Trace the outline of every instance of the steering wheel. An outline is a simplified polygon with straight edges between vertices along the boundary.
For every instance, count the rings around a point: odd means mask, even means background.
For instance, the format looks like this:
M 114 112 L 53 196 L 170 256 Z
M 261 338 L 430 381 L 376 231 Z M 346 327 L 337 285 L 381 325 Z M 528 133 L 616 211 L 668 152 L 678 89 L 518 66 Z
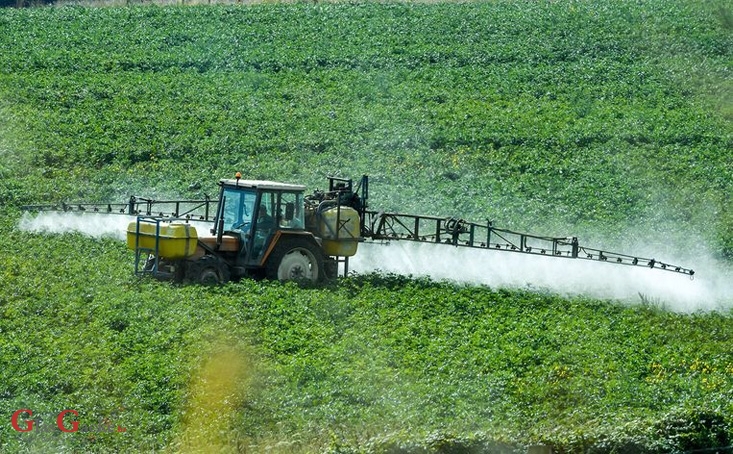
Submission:
M 242 221 L 232 225 L 232 230 L 249 230 L 251 222 L 252 221 Z

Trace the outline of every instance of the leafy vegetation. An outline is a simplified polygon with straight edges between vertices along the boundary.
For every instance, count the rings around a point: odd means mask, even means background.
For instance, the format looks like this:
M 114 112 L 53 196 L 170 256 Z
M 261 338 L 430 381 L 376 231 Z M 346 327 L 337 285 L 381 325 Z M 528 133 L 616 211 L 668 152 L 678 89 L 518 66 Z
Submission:
M 17 151 L 36 166 L 22 181 L 22 190 L 5 191 L 3 199 L 25 204 L 39 199 L 126 198 L 131 190 L 181 193 L 198 181 L 202 192 L 213 192 L 212 176 L 234 172 L 319 185 L 324 174 L 371 174 L 386 191 L 373 191 L 384 209 L 423 210 L 429 205 L 437 213 L 491 217 L 505 225 L 530 229 L 538 218 L 545 229 L 617 232 L 639 227 L 672 235 L 680 222 L 690 223 L 728 254 L 729 220 L 722 216 L 731 179 L 730 76 L 731 35 L 720 9 L 691 2 L 658 0 L 641 6 L 587 1 L 568 4 L 509 1 L 475 4 L 256 5 L 251 7 L 82 9 L 72 8 L 2 11 L 2 97 L 26 146 Z M 78 178 L 95 183 L 84 187 L 72 183 Z
M 3 288 L 2 413 L 5 419 L 18 408 L 32 408 L 44 425 L 55 428 L 55 416 L 65 408 L 78 409 L 80 424 L 96 427 L 104 417 L 128 430 L 124 433 L 64 434 L 54 430 L 17 434 L 5 422 L 0 428 L 6 448 L 116 451 L 138 447 L 182 449 L 193 446 L 226 446 L 246 451 L 335 449 L 438 451 L 437 445 L 516 448 L 534 442 L 554 443 L 560 451 L 592 450 L 609 453 L 627 443 L 649 453 L 728 445 L 733 384 L 732 317 L 717 313 L 682 315 L 647 306 L 629 307 L 581 298 L 569 300 L 542 293 L 458 286 L 399 276 L 369 275 L 352 277 L 320 290 L 247 280 L 218 288 L 172 286 L 134 278 L 129 274 L 130 252 L 113 240 L 93 240 L 77 235 L 48 236 L 20 233 L 7 220 L 3 224 L 3 256 L 11 258 L 0 277 Z M 213 368 L 224 383 L 215 400 L 203 399 L 195 384 L 200 371 Z M 242 363 L 228 382 L 226 365 Z M 46 249 L 49 255 L 27 255 L 23 251 Z M 219 406 L 228 401 L 239 403 L 231 408 Z
M 526 444 L 551 443 L 557 452 L 678 452 L 732 444 L 733 363 L 731 313 L 675 314 L 649 303 L 635 306 L 535 292 L 465 286 L 390 275 L 353 276 L 322 289 L 247 280 L 218 288 L 180 287 L 131 277 L 132 256 L 120 243 L 75 235 L 45 236 L 17 231 L 18 207 L 24 203 L 65 200 L 123 200 L 132 193 L 152 196 L 213 194 L 216 180 L 238 170 L 248 176 L 322 185 L 324 174 L 372 175 L 374 207 L 441 215 L 496 219 L 502 226 L 603 236 L 619 243 L 632 242 L 629 231 L 679 242 L 691 231 L 721 257 L 733 255 L 733 217 L 730 210 L 733 151 L 730 69 L 733 47 L 729 10 L 721 3 L 680 0 L 544 2 L 506 0 L 483 3 L 415 4 L 312 4 L 197 7 L 53 8 L 0 11 L 0 289 L 0 448 L 9 451 L 116 452 L 138 450 L 280 452 L 378 452 L 523 451 Z M 38 431 L 18 433 L 8 424 L 13 411 L 32 408 Z M 56 417 L 63 409 L 77 409 L 83 433 L 56 431 Z

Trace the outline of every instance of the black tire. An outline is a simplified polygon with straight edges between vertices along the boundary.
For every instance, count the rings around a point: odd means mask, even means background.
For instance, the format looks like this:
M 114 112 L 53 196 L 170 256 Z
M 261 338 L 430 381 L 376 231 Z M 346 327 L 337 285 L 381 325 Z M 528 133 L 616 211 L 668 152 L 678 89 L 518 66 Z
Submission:
M 189 281 L 196 283 L 206 285 L 215 285 L 222 284 L 228 281 L 230 277 L 230 273 L 228 265 L 218 258 L 212 255 L 208 255 L 189 263 L 186 274 Z
M 287 238 L 279 241 L 266 263 L 266 274 L 268 278 L 283 281 L 289 280 L 311 282 L 319 282 L 325 279 L 324 257 L 320 248 L 312 242 L 303 238 Z
M 324 263 L 325 277 L 328 280 L 334 280 L 338 278 L 338 262 L 332 258 L 329 257 L 324 259 Z
M 182 260 L 175 263 L 175 271 L 173 277 L 173 282 L 179 284 L 183 283 L 186 278 L 187 266 L 185 261 Z

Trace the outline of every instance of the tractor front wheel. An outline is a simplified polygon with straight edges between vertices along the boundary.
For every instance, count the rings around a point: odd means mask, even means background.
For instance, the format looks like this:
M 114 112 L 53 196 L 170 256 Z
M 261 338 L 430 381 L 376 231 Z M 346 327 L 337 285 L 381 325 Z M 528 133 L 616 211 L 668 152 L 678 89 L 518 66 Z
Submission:
M 230 273 L 227 264 L 215 256 L 207 255 L 193 262 L 189 263 L 186 275 L 191 282 L 207 285 L 215 285 L 222 284 L 228 281 L 230 277 Z
M 268 259 L 266 267 L 268 278 L 283 281 L 289 280 L 319 282 L 324 279 L 325 274 L 323 253 L 316 245 L 309 241 L 304 239 L 295 238 L 281 240 Z

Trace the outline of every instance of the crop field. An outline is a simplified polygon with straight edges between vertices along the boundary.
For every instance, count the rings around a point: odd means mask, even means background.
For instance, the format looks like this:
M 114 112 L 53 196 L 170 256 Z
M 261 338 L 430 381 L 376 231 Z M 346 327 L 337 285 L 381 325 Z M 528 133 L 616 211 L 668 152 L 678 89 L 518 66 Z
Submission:
M 733 451 L 733 201 L 733 5 L 726 1 L 652 0 L 642 2 L 587 0 L 556 2 L 500 0 L 478 3 L 312 3 L 196 6 L 64 7 L 0 9 L 0 452 L 316 452 L 349 453 L 527 452 L 527 446 L 546 443 L 561 453 L 688 453 Z M 619 251 L 663 252 L 698 270 L 700 284 L 717 275 L 715 293 L 700 293 L 693 312 L 672 306 L 660 295 L 640 293 L 634 301 L 558 292 L 555 288 L 471 284 L 371 270 L 315 288 L 250 279 L 214 287 L 176 285 L 133 277 L 133 254 L 115 239 L 71 232 L 53 235 L 19 229 L 24 204 L 69 201 L 124 201 L 131 195 L 190 198 L 216 195 L 216 182 L 235 173 L 323 188 L 325 176 L 370 177 L 373 208 L 492 221 L 499 226 L 555 235 L 574 234 Z M 440 265 L 441 255 L 420 259 Z

